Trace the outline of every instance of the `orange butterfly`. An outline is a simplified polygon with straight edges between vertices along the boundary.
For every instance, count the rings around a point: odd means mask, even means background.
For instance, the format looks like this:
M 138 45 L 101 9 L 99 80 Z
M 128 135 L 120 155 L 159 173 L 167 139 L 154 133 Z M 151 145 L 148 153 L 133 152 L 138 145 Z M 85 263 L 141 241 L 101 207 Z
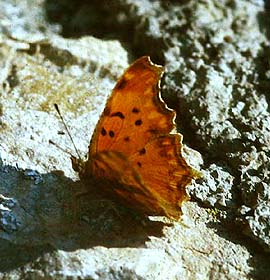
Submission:
M 88 160 L 84 162 L 71 156 L 73 169 L 79 173 L 80 178 L 86 182 L 94 179 L 100 182 L 99 187 L 103 192 L 126 206 L 144 215 L 163 215 L 177 220 L 181 214 L 181 203 L 188 198 L 185 188 L 198 173 L 187 164 L 181 153 L 182 146 L 181 141 L 183 137 L 179 134 L 170 134 L 171 130 L 175 127 L 175 112 L 167 107 L 160 95 L 159 89 L 160 79 L 164 71 L 163 67 L 152 63 L 149 57 L 145 56 L 135 61 L 125 72 L 115 86 L 96 127 L 89 146 Z

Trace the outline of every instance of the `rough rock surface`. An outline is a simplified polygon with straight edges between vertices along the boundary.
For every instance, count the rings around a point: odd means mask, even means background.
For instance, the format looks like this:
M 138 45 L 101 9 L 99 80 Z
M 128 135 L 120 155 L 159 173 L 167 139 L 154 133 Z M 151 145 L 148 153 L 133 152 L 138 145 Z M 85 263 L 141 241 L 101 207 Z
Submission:
M 116 0 L 112 1 L 60 1 L 6 0 L 0 2 L 0 80 L 1 84 L 0 117 L 0 278 L 11 279 L 63 278 L 120 279 L 265 279 L 269 276 L 270 222 L 270 198 L 269 149 L 270 135 L 269 92 L 270 86 L 269 5 L 261 0 L 185 1 Z M 133 58 L 149 54 L 153 61 L 166 65 L 166 75 L 163 82 L 164 99 L 178 112 L 178 129 L 183 133 L 185 142 L 194 149 L 185 150 L 191 164 L 200 165 L 204 177 L 188 188 L 193 201 L 184 205 L 182 221 L 169 226 L 163 218 L 152 218 L 142 222 L 130 217 L 125 211 L 93 194 L 81 198 L 75 223 L 72 192 L 81 187 L 71 169 L 68 155 L 47 143 L 50 139 L 74 154 L 68 138 L 63 133 L 63 127 L 53 109 L 53 103 L 59 104 L 80 152 L 85 153 L 93 130 L 108 95 L 118 77 Z

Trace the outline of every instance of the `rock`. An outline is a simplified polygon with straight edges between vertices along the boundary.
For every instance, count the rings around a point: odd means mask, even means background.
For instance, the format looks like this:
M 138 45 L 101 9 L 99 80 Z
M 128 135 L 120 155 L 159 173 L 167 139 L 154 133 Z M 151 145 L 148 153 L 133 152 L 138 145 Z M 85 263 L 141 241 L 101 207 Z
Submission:
M 208 169 L 202 172 L 202 176 L 201 180 L 197 180 L 189 189 L 190 195 L 194 197 L 203 203 L 207 205 L 212 207 L 223 208 L 236 207 L 236 203 L 233 199 L 233 185 L 234 177 L 228 172 L 219 166 L 211 164 Z

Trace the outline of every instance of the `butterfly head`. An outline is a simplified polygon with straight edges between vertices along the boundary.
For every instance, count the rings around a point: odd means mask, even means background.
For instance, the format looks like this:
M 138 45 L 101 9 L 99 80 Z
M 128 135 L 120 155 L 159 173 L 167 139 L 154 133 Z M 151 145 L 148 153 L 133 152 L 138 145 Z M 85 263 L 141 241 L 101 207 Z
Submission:
M 85 168 L 85 163 L 81 158 L 77 158 L 73 156 L 69 157 L 71 158 L 72 166 L 73 170 L 79 173 L 80 178 L 81 176 L 84 172 Z

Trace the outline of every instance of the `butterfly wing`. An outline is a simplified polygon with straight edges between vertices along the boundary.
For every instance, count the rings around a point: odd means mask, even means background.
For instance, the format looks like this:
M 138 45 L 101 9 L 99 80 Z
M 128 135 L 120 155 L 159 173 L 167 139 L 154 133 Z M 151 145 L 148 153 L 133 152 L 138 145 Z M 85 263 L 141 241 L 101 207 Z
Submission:
M 111 96 L 108 100 L 104 111 L 97 125 L 89 147 L 89 158 L 80 174 L 81 179 L 91 176 L 110 182 L 110 185 L 104 184 L 106 192 L 110 193 L 119 198 L 126 206 L 136 209 L 145 214 L 152 215 L 165 215 L 177 219 L 181 213 L 180 208 L 181 202 L 187 198 L 185 187 L 191 180 L 194 174 L 181 155 L 181 136 L 177 134 L 170 134 L 174 124 L 175 113 L 166 107 L 159 94 L 159 82 L 163 72 L 163 67 L 153 64 L 148 57 L 142 57 L 136 61 L 127 69 L 114 88 Z
M 147 210 L 153 213 L 153 211 L 166 216 L 177 219 L 181 216 L 181 203 L 188 198 L 186 191 L 186 186 L 191 183 L 192 178 L 196 176 L 196 172 L 186 163 L 181 154 L 181 136 L 178 134 L 171 134 L 169 135 L 163 135 L 155 138 L 146 144 L 143 154 L 139 152 L 137 152 L 128 159 L 132 162 L 132 166 L 136 166 L 144 185 L 151 190 L 151 194 L 156 200 L 153 208 Z M 149 206 L 146 204 L 145 209 Z
M 97 125 L 91 141 L 89 153 L 90 157 L 101 151 L 120 151 L 127 155 L 133 154 L 140 149 L 142 149 L 149 140 L 159 134 L 166 134 L 170 132 L 173 127 L 173 120 L 175 116 L 174 111 L 168 109 L 160 102 L 159 89 L 159 82 L 163 72 L 163 67 L 153 64 L 148 57 L 145 56 L 134 62 L 126 71 L 117 83 L 111 95 L 106 104 L 105 109 Z
M 93 169 L 94 177 L 97 181 L 98 185 L 106 194 L 125 205 L 142 213 L 152 215 L 164 214 L 158 205 L 157 200 L 151 189 L 146 185 L 144 183 L 141 176 L 136 167 L 134 167 L 132 162 L 121 153 L 113 151 L 105 151 L 97 154 L 97 155 L 93 161 Z
M 154 215 L 164 215 L 176 219 L 180 218 L 181 212 L 181 203 L 187 199 L 186 187 L 191 181 L 195 174 L 195 171 L 189 167 L 181 155 L 181 137 L 177 133 L 165 136 L 161 136 L 154 139 L 146 144 L 144 153 L 138 152 L 128 157 L 124 156 L 122 153 L 111 151 L 98 153 L 94 160 L 94 171 L 95 177 L 104 178 L 109 180 L 110 184 L 103 184 L 105 192 L 119 199 L 129 207 L 135 209 L 143 214 Z

